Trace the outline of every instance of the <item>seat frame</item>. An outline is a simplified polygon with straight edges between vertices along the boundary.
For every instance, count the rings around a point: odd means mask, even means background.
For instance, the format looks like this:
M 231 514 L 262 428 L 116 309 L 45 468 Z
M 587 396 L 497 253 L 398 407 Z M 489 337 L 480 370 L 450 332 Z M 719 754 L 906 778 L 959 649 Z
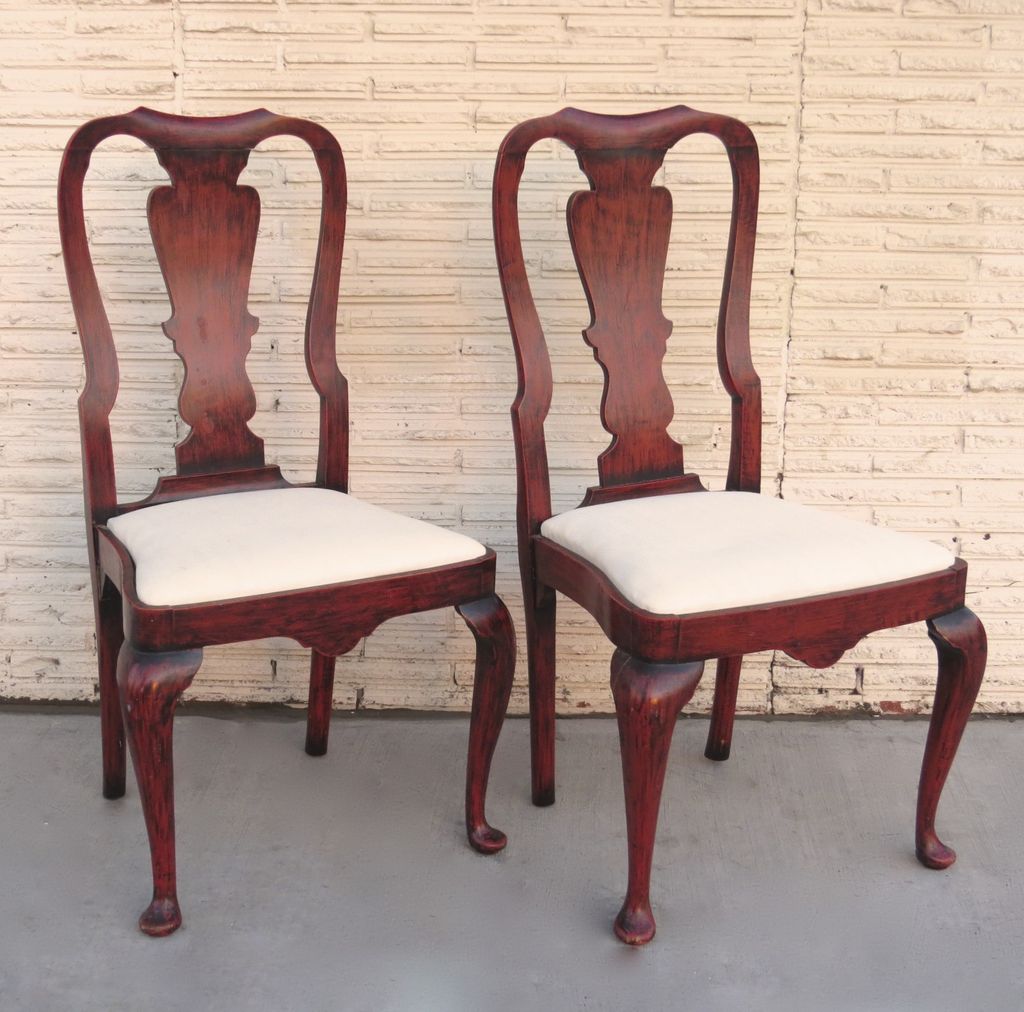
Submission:
M 960 559 L 943 571 L 868 587 L 786 601 L 686 615 L 656 615 L 633 606 L 594 564 L 539 533 L 552 511 L 544 426 L 554 389 L 550 358 L 526 271 L 518 213 L 518 192 L 528 152 L 538 141 L 555 138 L 572 148 L 591 189 L 572 194 L 566 207 L 570 239 L 592 316 L 583 335 L 605 375 L 600 420 L 613 439 L 598 459 L 599 484 L 588 489 L 580 506 L 660 494 L 713 494 L 683 465 L 683 447 L 667 434 L 674 405 L 660 365 L 672 326 L 662 313 L 661 298 L 671 222 L 671 196 L 652 182 L 669 148 L 692 133 L 717 137 L 728 155 L 733 179 L 732 212 L 717 332 L 718 371 L 733 404 L 727 490 L 760 492 L 761 390 L 750 352 L 749 315 L 759 184 L 758 146 L 749 127 L 735 119 L 679 106 L 654 112 L 624 116 L 597 115 L 571 108 L 517 125 L 506 136 L 497 155 L 493 189 L 493 222 L 498 268 L 517 362 L 519 386 L 511 411 L 517 463 L 519 556 L 525 602 L 531 721 L 532 794 L 534 805 L 551 805 L 555 797 L 555 590 L 563 593 L 591 612 L 614 645 L 611 681 L 619 725 L 626 801 L 629 862 L 628 890 L 614 929 L 626 943 L 643 944 L 656 932 L 648 891 L 656 823 L 672 730 L 678 713 L 695 692 L 706 658 L 718 658 L 714 703 L 705 756 L 724 761 L 730 752 L 742 655 L 776 648 L 815 667 L 828 667 L 871 631 L 925 620 L 939 655 L 938 683 L 920 780 L 916 824 L 916 856 L 929 868 L 947 868 L 956 857 L 935 835 L 934 823 L 939 797 L 983 676 L 987 644 L 980 620 L 964 606 L 967 565 Z
M 508 704 L 514 670 L 516 637 L 506 608 L 494 592 L 495 555 L 492 549 L 467 562 L 279 593 L 182 606 L 151 606 L 138 599 L 133 558 L 105 524 L 114 516 L 159 503 L 195 497 L 293 486 L 275 465 L 266 465 L 262 440 L 246 426 L 257 404 L 244 364 L 259 321 L 246 308 L 260 209 L 257 191 L 236 182 L 254 146 L 274 136 L 294 136 L 311 148 L 323 183 L 320 228 L 305 333 L 305 355 L 309 377 L 319 397 L 319 446 L 314 487 L 348 491 L 349 426 L 347 384 L 336 361 L 336 325 L 347 193 L 343 154 L 333 135 L 315 123 L 260 110 L 219 118 L 183 117 L 143 109 L 87 122 L 69 140 L 59 174 L 59 224 L 67 277 L 85 360 L 86 381 L 79 400 L 86 516 L 97 631 L 104 796 L 115 799 L 125 794 L 125 734 L 135 767 L 151 849 L 154 895 L 138 924 L 149 935 L 167 935 L 181 924 L 175 872 L 172 730 L 175 705 L 198 671 L 205 646 L 276 636 L 289 637 L 312 649 L 305 751 L 314 756 L 326 753 L 336 660 L 390 617 L 454 605 L 474 635 L 477 649 L 465 801 L 469 844 L 484 854 L 504 848 L 507 838 L 485 820 L 484 803 L 491 759 Z M 109 417 L 120 387 L 117 355 L 89 248 L 83 206 L 84 181 L 93 149 L 115 134 L 136 138 L 155 151 L 172 182 L 151 191 L 146 213 L 174 314 L 163 326 L 186 367 L 178 410 L 192 430 L 175 448 L 177 473 L 161 477 L 151 495 L 139 501 L 118 503 Z

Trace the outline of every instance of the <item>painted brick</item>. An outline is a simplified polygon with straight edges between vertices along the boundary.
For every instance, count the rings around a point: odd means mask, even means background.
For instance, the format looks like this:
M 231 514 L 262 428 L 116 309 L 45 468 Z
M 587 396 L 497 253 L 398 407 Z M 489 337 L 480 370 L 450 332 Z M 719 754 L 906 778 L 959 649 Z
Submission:
M 761 147 L 763 186 L 752 316 L 754 356 L 765 388 L 764 483 L 792 499 L 941 540 L 972 563 L 970 600 L 988 620 L 993 668 L 979 705 L 988 712 L 1023 711 L 1024 523 L 1021 221 L 1024 40 L 1018 0 L 392 0 L 388 2 L 298 0 L 44 0 L 0 13 L 0 146 L 6 155 L 0 198 L 5 270 L 0 282 L 0 615 L 5 631 L 0 698 L 94 699 L 96 691 L 75 403 L 84 376 L 59 261 L 53 197 L 61 147 L 79 122 L 144 103 L 168 111 L 215 115 L 261 106 L 320 121 L 342 139 L 350 177 L 349 228 L 343 275 L 338 358 L 352 385 L 352 489 L 381 504 L 476 536 L 498 549 L 499 586 L 523 628 L 515 553 L 515 480 L 509 415 L 516 374 L 492 258 L 489 188 L 495 148 L 511 124 L 571 102 L 602 112 L 628 112 L 681 102 L 736 115 L 751 123 Z M 94 252 L 124 369 L 113 421 L 121 494 L 142 497 L 173 464 L 171 443 L 185 434 L 173 408 L 182 371 L 159 327 L 169 311 L 144 220 L 145 193 L 165 176 L 133 142 L 111 141 L 95 156 L 87 196 Z M 253 425 L 288 476 L 308 480 L 315 466 L 316 400 L 306 382 L 301 337 L 316 228 L 317 181 L 311 161 L 289 142 L 271 142 L 253 158 L 245 180 L 262 188 L 264 208 L 250 301 L 261 321 L 248 362 L 259 402 Z M 678 209 L 663 304 L 677 326 L 664 365 L 678 412 L 671 429 L 712 488 L 722 488 L 728 449 L 728 403 L 714 362 L 714 332 L 729 199 L 729 173 L 717 145 L 694 138 L 665 167 Z M 529 263 L 559 382 L 548 425 L 555 507 L 570 508 L 595 479 L 594 457 L 609 439 L 597 420 L 601 373 L 578 337 L 589 316 L 564 238 L 564 198 L 585 184 L 570 154 L 547 144 L 530 160 L 522 186 Z M 772 653 L 746 659 L 739 705 L 747 712 L 927 709 L 935 663 L 921 628 L 871 636 L 832 669 L 818 673 Z M 435 613 L 392 621 L 338 662 L 336 706 L 467 709 L 473 670 L 471 638 L 454 614 Z M 306 653 L 284 640 L 209 649 L 193 698 L 303 704 L 307 677 Z M 608 642 L 581 608 L 562 605 L 558 704 L 563 713 L 608 712 Z M 512 708 L 525 711 L 525 664 L 521 662 Z M 706 678 L 693 706 L 710 706 L 712 681 Z
M 969 599 L 987 619 L 989 602 L 1005 611 L 1007 626 L 991 616 L 993 643 L 1020 640 L 1024 614 L 1015 595 L 1000 596 L 998 588 L 1017 561 L 1018 544 L 997 539 L 988 528 L 1019 531 L 1024 521 L 1018 478 L 1021 417 L 1014 317 L 1024 298 L 1013 255 L 1019 247 L 1020 181 L 1016 163 L 1024 153 L 1013 134 L 1018 113 L 992 103 L 1015 101 L 1024 40 L 1014 35 L 1014 21 L 1002 22 L 1019 4 L 969 0 L 907 0 L 871 15 L 850 3 L 842 17 L 810 12 L 806 32 L 794 307 L 788 363 L 783 493 L 812 503 L 841 502 L 869 504 L 872 521 L 946 540 L 971 564 Z M 825 707 L 915 712 L 930 706 L 931 661 L 925 642 L 901 632 L 870 637 L 847 656 L 837 670 L 863 662 L 864 692 L 787 667 L 772 697 L 776 711 L 800 712 Z M 862 476 L 828 483 L 812 451 L 820 443 L 824 457 L 830 442 L 844 460 L 868 452 L 872 460 Z M 989 713 L 1018 709 L 1019 681 L 996 670 L 978 705 Z M 865 110 L 838 106 L 842 100 L 877 105 L 891 117 L 852 137 Z M 849 285 L 874 260 L 881 306 L 873 304 L 870 290 Z M 885 54 L 895 54 L 899 65 L 871 74 Z M 863 173 L 882 193 L 867 194 L 856 173 Z M 825 309 L 829 283 L 838 288 Z

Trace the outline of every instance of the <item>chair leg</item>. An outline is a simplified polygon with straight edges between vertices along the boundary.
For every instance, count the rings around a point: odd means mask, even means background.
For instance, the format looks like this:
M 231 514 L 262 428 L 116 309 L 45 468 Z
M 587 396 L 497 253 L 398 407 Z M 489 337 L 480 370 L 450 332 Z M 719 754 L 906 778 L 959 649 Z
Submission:
M 117 671 L 118 655 L 124 639 L 121 595 L 107 582 L 97 602 L 97 641 L 103 774 L 102 791 L 105 798 L 112 799 L 121 798 L 125 794 L 126 768 L 125 736 L 117 683 Z
M 717 762 L 729 759 L 742 661 L 742 655 L 719 658 L 716 671 L 716 681 L 711 721 L 704 756 Z
M 615 922 L 615 934 L 627 944 L 640 945 L 653 939 L 656 928 L 649 900 L 650 873 L 660 801 L 673 730 L 679 713 L 692 696 L 703 673 L 703 662 L 656 664 L 640 661 L 618 648 L 611 661 L 611 685 L 618 719 L 625 797 L 628 846 L 628 886 L 626 898 Z
M 526 615 L 527 650 L 529 673 L 529 700 L 531 747 L 532 801 L 535 806 L 549 806 L 555 802 L 555 658 L 556 608 L 554 592 L 546 591 L 547 602 L 534 608 L 527 602 Z
M 125 643 L 120 650 L 117 675 L 125 725 L 139 789 L 150 844 L 153 878 L 153 899 L 140 918 L 139 926 L 143 933 L 154 936 L 169 935 L 181 925 L 181 916 L 176 891 L 172 738 L 173 715 L 180 695 L 188 687 L 201 663 L 202 651 L 198 649 L 164 653 L 144 653 Z
M 332 709 L 333 691 L 336 658 L 313 650 L 311 658 L 307 727 L 305 746 L 306 753 L 312 756 L 321 756 L 326 754 Z
M 935 817 L 941 793 L 983 678 L 987 654 L 986 634 L 981 621 L 966 607 L 957 611 L 928 621 L 929 636 L 937 647 L 939 666 L 935 699 L 927 739 L 919 786 L 916 821 L 916 853 L 920 862 L 929 868 L 944 869 L 955 863 L 956 853 L 940 841 L 935 832 Z
M 469 742 L 465 804 L 466 829 L 471 846 L 480 853 L 489 854 L 502 850 L 508 842 L 505 834 L 489 825 L 485 816 L 485 801 L 491 762 L 508 706 L 515 668 L 516 648 L 514 628 L 506 607 L 497 596 L 492 595 L 474 602 L 458 606 L 457 610 L 474 634 L 477 647 L 475 676 Z

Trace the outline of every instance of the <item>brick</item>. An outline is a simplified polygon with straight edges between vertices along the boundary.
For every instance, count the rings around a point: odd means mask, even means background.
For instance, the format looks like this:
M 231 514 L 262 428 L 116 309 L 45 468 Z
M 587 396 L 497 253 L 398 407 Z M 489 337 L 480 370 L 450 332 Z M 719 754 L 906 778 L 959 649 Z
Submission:
M 737 0 L 729 0 L 723 5 L 716 5 L 707 0 L 674 0 L 673 7 L 674 13 L 697 15 L 709 13 L 719 16 L 758 16 L 765 17 L 774 15 L 779 16 L 787 16 L 798 13 L 799 7 L 797 0 Z
M 377 14 L 373 20 L 373 34 L 381 38 L 410 38 L 420 42 L 427 40 L 463 41 L 474 36 L 478 38 L 499 37 L 524 40 L 534 44 L 566 39 L 563 18 L 533 14 L 488 13 L 482 16 L 452 15 L 442 18 L 405 14 Z M 597 19 L 597 24 L 604 24 L 603 19 Z
M 1009 138 L 998 137 L 986 139 L 983 143 L 981 149 L 982 160 L 989 162 L 1018 162 L 1024 159 L 1024 141 L 1016 138 Z
M 900 66 L 902 70 L 918 72 L 925 71 L 952 74 L 1019 74 L 1024 67 L 1024 55 L 1007 55 L 1002 53 L 998 54 L 982 49 L 937 50 L 912 49 L 901 53 Z
M 800 124 L 804 130 L 825 133 L 864 133 L 871 134 L 886 133 L 892 130 L 896 120 L 895 113 L 889 109 L 865 110 L 862 106 L 855 109 L 815 108 L 804 109 Z
M 922 169 L 899 167 L 891 168 L 888 173 L 889 185 L 893 190 L 940 192 L 960 191 L 977 194 L 983 192 L 1004 193 L 1024 190 L 1024 181 L 1018 171 L 982 169 L 975 167 L 930 168 Z
M 989 712 L 1024 710 L 1016 662 L 1022 654 L 1024 490 L 1020 475 L 1022 352 L 1020 69 L 1024 45 L 1017 0 L 734 0 L 726 5 L 699 0 L 444 0 L 180 3 L 112 2 L 58 2 L 0 11 L 0 146 L 6 155 L 0 214 L 6 268 L 0 282 L 0 533 L 0 610 L 10 643 L 0 671 L 0 693 L 10 698 L 96 699 L 75 406 L 84 375 L 60 269 L 52 200 L 60 148 L 78 122 L 144 102 L 169 111 L 217 115 L 261 105 L 318 120 L 341 136 L 350 173 L 349 232 L 343 274 L 338 357 L 352 384 L 352 489 L 387 506 L 480 536 L 499 550 L 499 587 L 522 622 L 515 558 L 513 459 L 508 408 L 515 391 L 514 363 L 493 265 L 488 192 L 495 148 L 509 125 L 569 103 L 614 114 L 681 102 L 746 118 L 759 140 L 763 184 L 752 314 L 754 354 L 765 392 L 764 485 L 794 499 L 949 542 L 971 562 L 970 600 L 988 618 L 994 669 L 981 704 Z M 163 171 L 131 141 L 113 140 L 96 156 L 87 197 L 94 251 L 124 367 L 113 423 L 122 494 L 142 497 L 172 465 L 180 365 L 158 327 L 169 315 L 142 209 Z M 262 321 L 248 363 L 259 406 L 252 425 L 288 474 L 306 480 L 314 471 L 318 405 L 306 379 L 301 342 L 316 222 L 317 182 L 309 156 L 278 140 L 254 155 L 245 180 L 263 188 L 264 210 L 249 305 Z M 712 488 L 724 486 L 729 406 L 712 355 L 731 180 L 718 144 L 693 137 L 669 158 L 665 174 L 677 201 L 663 305 L 676 327 L 664 365 L 678 411 L 671 429 Z M 556 507 L 569 508 L 595 479 L 594 457 L 609 441 L 596 415 L 602 375 L 578 336 L 588 317 L 565 237 L 564 197 L 585 184 L 569 151 L 549 143 L 530 158 L 520 202 L 529 223 L 527 257 L 560 382 L 548 421 Z M 772 653 L 746 659 L 739 706 L 750 713 L 928 707 L 934 676 L 932 648 L 918 628 L 870 638 L 833 670 L 815 673 Z M 467 709 L 473 664 L 471 639 L 450 612 L 390 622 L 338 663 L 335 705 Z M 296 645 L 278 640 L 210 651 L 191 698 L 304 703 L 308 660 Z M 563 605 L 560 617 L 560 712 L 609 712 L 606 639 L 578 606 Z M 853 665 L 865 665 L 864 693 L 853 695 Z M 513 709 L 526 708 L 523 675 L 513 691 Z M 711 705 L 707 679 L 692 708 Z
M 988 135 L 996 133 L 1019 133 L 1024 127 L 1024 113 L 1002 109 L 962 108 L 952 107 L 940 109 L 900 108 L 896 113 L 897 131 L 904 133 L 954 131 L 959 134 L 976 133 Z M 1024 58 L 1022 58 L 1022 69 L 1024 69 Z
M 475 61 L 477 65 L 531 66 L 536 65 L 546 68 L 553 66 L 580 66 L 601 67 L 610 65 L 620 67 L 654 68 L 658 50 L 634 46 L 621 46 L 611 50 L 604 47 L 578 45 L 530 46 L 478 43 L 475 48 Z
M 905 0 L 903 11 L 905 15 L 920 15 L 924 16 L 943 15 L 991 15 L 1000 16 L 1004 15 L 1019 18 L 1020 8 L 1017 0 Z
M 119 39 L 125 36 L 169 39 L 173 34 L 173 15 L 168 9 L 142 13 L 138 10 L 91 10 L 83 7 L 75 13 L 73 20 L 73 29 L 76 34 L 85 36 L 108 35 Z
M 901 49 L 907 46 L 922 46 L 932 49 L 943 46 L 963 47 L 984 44 L 990 27 L 982 19 L 923 19 L 861 16 L 841 18 L 825 15 L 809 14 L 805 41 L 807 52 L 812 56 L 825 47 L 899 45 Z
M 869 66 L 862 72 L 866 77 L 830 76 L 804 83 L 804 94 L 808 99 L 832 101 L 901 103 L 897 113 L 897 125 L 902 126 L 901 118 L 910 120 L 910 110 L 902 108 L 904 103 L 923 102 L 975 102 L 981 92 L 981 86 L 973 82 L 954 80 L 925 81 L 903 77 L 873 76 L 878 72 Z M 919 118 L 927 119 L 927 114 L 919 114 Z M 965 115 L 969 110 L 961 114 L 959 110 L 954 115 Z
M 923 249 L 955 251 L 961 253 L 976 251 L 1012 251 L 1021 248 L 1024 240 L 1019 230 L 1008 227 L 944 225 L 940 228 L 928 226 L 908 226 L 902 224 L 889 228 L 884 247 L 891 250 L 918 250 Z
M 810 161 L 826 160 L 847 161 L 860 159 L 878 162 L 897 161 L 919 166 L 929 160 L 943 164 L 976 162 L 986 143 L 979 138 L 965 138 L 952 135 L 926 135 L 912 138 L 894 135 L 880 135 L 871 137 L 831 135 L 827 133 L 804 137 L 802 144 L 803 157 Z

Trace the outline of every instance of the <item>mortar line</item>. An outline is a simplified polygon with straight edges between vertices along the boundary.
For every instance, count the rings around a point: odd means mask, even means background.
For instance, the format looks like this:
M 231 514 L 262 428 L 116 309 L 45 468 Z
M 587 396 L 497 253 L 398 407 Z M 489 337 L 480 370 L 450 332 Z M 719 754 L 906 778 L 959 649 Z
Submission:
M 777 434 L 778 442 L 775 493 L 778 498 L 784 498 L 783 487 L 785 478 L 786 430 L 788 420 L 790 351 L 795 302 L 797 249 L 798 235 L 800 179 L 802 157 L 806 35 L 808 19 L 808 0 L 803 0 L 799 34 L 799 45 L 797 57 L 797 86 L 796 141 L 794 184 L 792 203 L 792 261 L 785 321 L 785 331 L 780 364 L 781 381 L 777 414 Z M 777 651 L 773 651 L 769 666 L 769 686 L 768 713 L 775 713 Z
M 181 0 L 171 0 L 173 49 L 172 54 L 172 70 L 175 88 L 174 103 L 175 112 L 180 115 L 184 113 L 184 85 L 183 18 L 181 10 Z

